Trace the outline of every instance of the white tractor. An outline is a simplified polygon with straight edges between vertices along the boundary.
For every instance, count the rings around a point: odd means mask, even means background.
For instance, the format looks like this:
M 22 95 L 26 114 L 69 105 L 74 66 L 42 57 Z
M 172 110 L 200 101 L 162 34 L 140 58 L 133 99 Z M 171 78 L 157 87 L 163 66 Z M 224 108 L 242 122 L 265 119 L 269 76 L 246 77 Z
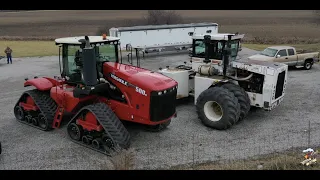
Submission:
M 193 35 L 193 39 L 191 60 L 189 66 L 185 61 L 185 64 L 174 67 L 161 68 L 158 72 L 171 78 L 178 82 L 178 86 L 177 99 L 194 96 L 194 102 L 199 118 L 203 124 L 212 128 L 222 130 L 227 129 L 239 121 L 243 120 L 247 115 L 251 107 L 256 107 L 265 109 L 270 111 L 281 103 L 284 97 L 286 89 L 288 66 L 281 63 L 247 60 L 249 59 L 236 60 L 238 54 L 240 42 L 244 35 L 234 34 L 205 34 L 203 35 Z

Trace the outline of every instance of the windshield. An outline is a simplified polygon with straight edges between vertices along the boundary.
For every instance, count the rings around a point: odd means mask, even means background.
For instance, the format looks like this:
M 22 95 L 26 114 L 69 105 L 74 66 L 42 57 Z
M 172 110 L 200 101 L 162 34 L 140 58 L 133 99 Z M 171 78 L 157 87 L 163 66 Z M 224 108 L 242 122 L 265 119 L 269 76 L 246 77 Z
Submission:
M 275 49 L 267 48 L 260 53 L 262 55 L 263 55 L 271 57 L 274 57 L 277 52 L 277 50 Z
M 211 42 L 208 48 L 209 52 L 209 58 L 212 59 L 222 60 L 223 56 L 223 46 L 226 46 L 224 41 L 218 41 L 214 40 L 216 41 L 211 41 Z M 193 56 L 203 58 L 205 57 L 205 44 L 202 39 L 197 39 L 199 40 L 194 40 L 193 47 L 194 45 L 194 52 Z M 239 40 L 235 40 L 231 41 L 231 59 L 232 61 L 235 60 L 238 54 L 239 42 Z
M 204 55 L 205 51 L 205 45 L 203 41 L 198 40 L 196 41 L 195 42 L 195 54 L 198 55 Z
M 79 45 L 70 45 L 64 44 L 63 47 L 62 57 L 63 61 L 63 74 L 64 76 L 68 76 L 72 82 L 80 82 L 82 78 L 81 79 L 82 61 L 81 56 L 82 50 Z M 117 45 L 113 44 L 105 44 L 98 46 L 94 46 L 95 48 L 97 64 L 98 65 L 106 61 L 113 62 L 117 62 L 117 57 L 118 59 L 117 52 Z
M 116 62 L 117 57 L 116 50 L 116 45 L 110 44 L 106 44 L 104 45 L 96 46 L 96 51 L 98 58 L 97 60 L 101 62 L 106 61 L 112 62 Z

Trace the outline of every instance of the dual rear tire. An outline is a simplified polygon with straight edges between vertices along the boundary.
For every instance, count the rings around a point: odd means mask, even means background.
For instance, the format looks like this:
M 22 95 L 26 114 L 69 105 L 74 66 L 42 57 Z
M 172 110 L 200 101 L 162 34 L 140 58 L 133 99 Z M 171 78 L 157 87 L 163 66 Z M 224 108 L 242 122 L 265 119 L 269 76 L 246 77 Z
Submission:
M 224 130 L 229 128 L 233 125 L 239 121 L 243 120 L 247 115 L 250 109 L 250 100 L 247 94 L 244 89 L 237 85 L 230 83 L 226 83 L 221 85 L 212 87 L 202 92 L 197 99 L 196 108 L 198 115 L 199 119 L 201 120 L 203 124 L 209 127 L 220 130 Z

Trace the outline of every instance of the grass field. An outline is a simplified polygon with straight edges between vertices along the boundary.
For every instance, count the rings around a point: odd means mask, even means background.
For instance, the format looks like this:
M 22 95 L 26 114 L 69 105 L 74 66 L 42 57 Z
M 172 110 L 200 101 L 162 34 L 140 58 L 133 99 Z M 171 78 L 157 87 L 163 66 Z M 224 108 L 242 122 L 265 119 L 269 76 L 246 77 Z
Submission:
M 138 22 L 146 15 L 147 11 L 124 10 L 99 10 L 89 11 L 81 10 L 77 11 L 65 10 L 52 10 L 50 11 L 32 11 L 10 12 L 0 12 L 0 55 L 3 54 L 4 47 L 11 46 L 14 52 L 13 57 L 38 56 L 57 55 L 58 49 L 54 44 L 53 39 L 66 36 L 89 35 L 96 35 L 99 29 L 103 27 L 108 27 L 127 26 L 129 21 L 134 22 Z M 261 50 L 268 46 L 278 44 L 288 44 L 297 47 L 297 49 L 305 49 L 315 51 L 320 51 L 320 30 L 316 15 L 310 10 L 218 10 L 179 10 L 178 12 L 183 18 L 183 23 L 208 22 L 215 22 L 219 24 L 219 32 L 237 32 L 246 34 L 244 40 L 244 47 Z M 42 40 L 50 40 L 48 42 Z
M 2 40 L 1 42 L 0 40 L 0 51 L 1 49 L 0 56 L 5 54 L 3 53 L 4 49 L 8 46 L 12 48 L 10 49 L 13 49 L 13 57 L 24 57 L 45 56 L 54 56 L 58 55 L 58 48 L 55 44 L 54 41 L 6 41 Z M 320 52 L 320 43 L 315 43 L 317 44 L 286 44 L 284 45 L 292 46 L 296 47 L 297 50 L 301 50 L 303 49 L 312 51 L 316 51 Z M 262 50 L 269 46 L 276 45 L 274 44 L 247 44 L 249 43 L 241 45 L 244 47 L 256 50 Z
M 58 48 L 54 43 L 53 41 L 0 41 L 0 50 L 1 48 L 0 56 L 4 55 L 4 51 L 7 46 L 8 46 L 13 50 L 12 54 L 13 58 L 18 57 L 26 57 L 41 56 L 45 56 L 58 55 Z

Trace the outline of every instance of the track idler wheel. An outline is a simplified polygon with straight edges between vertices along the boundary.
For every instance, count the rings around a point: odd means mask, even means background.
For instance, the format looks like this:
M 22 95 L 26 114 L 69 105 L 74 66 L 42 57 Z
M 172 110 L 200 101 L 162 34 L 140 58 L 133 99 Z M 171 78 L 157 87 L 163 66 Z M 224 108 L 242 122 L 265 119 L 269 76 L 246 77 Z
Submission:
M 90 145 L 91 141 L 91 139 L 86 136 L 83 136 L 82 138 L 82 142 L 87 145 Z
M 106 146 L 106 147 L 110 149 L 114 149 L 115 147 L 113 140 L 107 135 L 105 133 L 102 137 L 102 144 Z
M 26 122 L 30 123 L 31 125 L 32 121 L 32 117 L 33 116 L 29 115 L 25 117 Z
M 20 121 L 26 120 L 25 119 L 25 114 L 23 108 L 20 106 L 16 106 L 14 109 L 14 114 L 17 120 L 18 119 Z
M 97 138 L 92 141 L 92 146 L 97 149 L 99 149 L 102 143 L 102 139 L 101 138 Z
M 36 126 L 38 125 L 38 120 L 36 118 L 32 118 L 32 123 L 35 127 Z
M 82 138 L 83 134 L 83 130 L 82 127 L 74 123 L 70 123 L 67 128 L 67 131 L 71 139 L 78 141 L 83 140 Z

